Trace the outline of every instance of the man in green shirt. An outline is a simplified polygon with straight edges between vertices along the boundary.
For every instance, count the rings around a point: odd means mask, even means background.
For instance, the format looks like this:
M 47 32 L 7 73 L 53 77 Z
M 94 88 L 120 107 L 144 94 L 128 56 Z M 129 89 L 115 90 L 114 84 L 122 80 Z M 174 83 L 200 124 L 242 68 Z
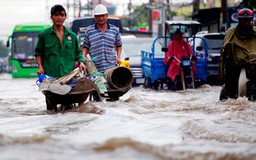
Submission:
M 74 69 L 74 65 L 77 61 L 80 69 L 86 71 L 85 63 L 79 43 L 75 33 L 69 30 L 63 25 L 66 18 L 66 12 L 63 6 L 59 5 L 54 5 L 51 9 L 51 17 L 53 24 L 53 26 L 45 30 L 39 34 L 38 42 L 35 49 L 35 56 L 37 61 L 38 67 L 37 75 L 45 74 L 56 78 L 61 77 L 69 73 Z

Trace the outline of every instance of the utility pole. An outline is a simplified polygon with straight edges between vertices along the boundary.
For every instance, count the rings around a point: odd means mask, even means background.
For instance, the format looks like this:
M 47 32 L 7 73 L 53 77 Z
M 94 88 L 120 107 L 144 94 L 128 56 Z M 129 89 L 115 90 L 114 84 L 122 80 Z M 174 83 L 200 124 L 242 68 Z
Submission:
M 45 0 L 46 6 L 46 22 L 48 20 L 50 16 L 49 15 L 49 9 L 48 4 L 48 0 Z
M 81 0 L 73 0 L 73 14 L 74 18 L 81 17 L 81 8 L 82 8 L 81 4 Z
M 150 6 L 148 12 L 149 16 L 148 17 L 149 21 L 148 19 L 149 31 L 152 32 L 153 30 L 153 25 L 152 27 L 153 23 L 152 25 L 153 21 L 152 23 L 153 19 L 152 14 L 152 9 L 151 8 L 153 7 L 151 7 L 153 3 L 154 0 L 149 0 L 149 4 Z
M 128 21 L 129 29 L 131 29 L 131 12 L 132 4 L 131 0 L 129 0 L 128 7 L 129 14 L 129 18 L 128 20 L 129 22 Z
M 220 16 L 221 20 L 220 24 L 221 23 L 220 29 L 221 31 L 225 31 L 227 27 L 226 22 L 227 24 L 227 0 L 221 0 L 221 18 Z
M 67 17 L 69 17 L 69 9 L 70 7 L 69 0 L 67 0 Z
M 167 2 L 167 11 L 168 15 L 166 17 L 167 20 L 170 20 L 172 15 L 171 14 L 171 9 L 170 4 L 171 6 L 170 0 L 166 0 Z M 164 6 L 163 5 L 163 7 L 164 7 Z M 163 11 L 163 13 L 164 13 L 164 12 Z
M 200 6 L 200 0 L 193 0 L 193 15 L 198 13 Z
M 91 15 L 93 15 L 93 6 L 94 8 L 93 4 L 93 0 L 91 0 Z
M 76 17 L 76 0 L 73 0 L 73 16 L 75 20 Z
M 78 17 L 81 17 L 81 13 L 82 7 L 81 0 L 78 1 L 78 6 L 79 10 L 78 13 Z

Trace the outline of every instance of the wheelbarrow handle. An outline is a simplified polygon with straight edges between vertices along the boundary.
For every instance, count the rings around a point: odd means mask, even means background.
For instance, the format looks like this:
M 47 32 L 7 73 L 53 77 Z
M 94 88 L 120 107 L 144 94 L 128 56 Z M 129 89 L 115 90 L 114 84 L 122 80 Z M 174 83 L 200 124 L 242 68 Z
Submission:
M 80 70 L 81 69 L 77 68 L 71 72 L 66 78 L 59 82 L 62 84 L 64 84 L 68 82 L 74 77 L 78 74 L 79 74 Z

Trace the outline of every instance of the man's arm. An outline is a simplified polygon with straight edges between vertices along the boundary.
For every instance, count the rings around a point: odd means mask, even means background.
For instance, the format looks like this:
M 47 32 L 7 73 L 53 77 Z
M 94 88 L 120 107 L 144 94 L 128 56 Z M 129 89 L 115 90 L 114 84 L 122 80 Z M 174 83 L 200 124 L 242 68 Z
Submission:
M 117 64 L 120 64 L 121 60 L 121 58 L 122 46 L 118 47 L 116 47 L 117 56 L 116 61 Z
M 44 74 L 44 70 L 42 66 L 42 60 L 41 56 L 36 56 L 36 61 L 38 65 L 38 69 L 37 74 L 39 75 Z
M 87 59 L 87 54 L 89 53 L 89 49 L 87 48 L 82 48 L 82 53 L 85 61 L 89 61 Z

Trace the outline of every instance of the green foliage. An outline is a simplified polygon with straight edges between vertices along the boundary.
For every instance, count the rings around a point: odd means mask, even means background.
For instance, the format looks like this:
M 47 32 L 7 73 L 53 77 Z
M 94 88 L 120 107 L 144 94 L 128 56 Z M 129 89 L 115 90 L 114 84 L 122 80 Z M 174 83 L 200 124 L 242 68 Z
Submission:
M 126 26 L 130 26 L 131 28 L 131 30 L 137 30 L 134 28 L 139 28 L 137 27 L 141 24 L 148 24 L 149 17 L 149 13 L 150 13 L 148 9 L 146 9 L 144 5 L 140 5 L 140 6 L 135 7 L 133 11 L 130 15 L 129 15 L 123 19 L 122 20 L 123 25 Z M 177 14 L 177 13 L 172 11 L 171 14 L 172 15 L 166 15 L 166 19 L 170 19 L 172 16 L 176 16 Z
M 9 51 L 9 49 L 4 45 L 3 41 L 0 41 L 0 57 L 6 57 L 8 55 Z
M 253 8 L 256 8 L 256 0 L 243 0 L 243 2 L 244 6 L 253 10 Z
M 138 27 L 138 25 L 143 23 L 147 23 L 147 19 L 148 11 L 146 10 L 144 10 L 144 6 L 142 4 L 141 6 L 137 6 L 131 14 L 124 18 L 122 22 L 124 26 L 132 26 L 136 27 L 134 26 Z

